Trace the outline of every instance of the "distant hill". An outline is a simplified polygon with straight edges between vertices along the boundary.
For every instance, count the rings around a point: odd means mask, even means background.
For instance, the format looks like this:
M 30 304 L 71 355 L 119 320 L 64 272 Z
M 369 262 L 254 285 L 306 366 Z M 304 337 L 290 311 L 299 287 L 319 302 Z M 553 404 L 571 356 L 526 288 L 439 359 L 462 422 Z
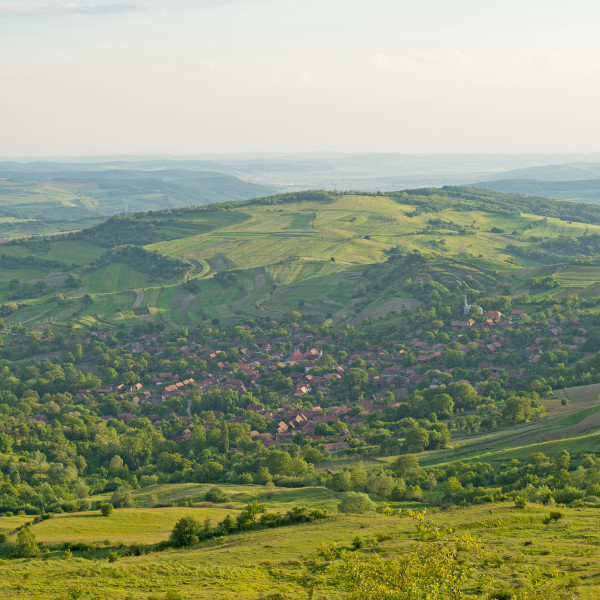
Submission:
M 539 179 L 504 179 L 474 183 L 473 187 L 501 192 L 545 197 L 554 199 L 595 204 L 600 204 L 600 178 L 596 179 L 553 181 L 543 181 Z
M 537 166 L 515 169 L 502 172 L 495 174 L 494 180 L 537 180 L 558 182 L 588 180 L 600 178 L 600 162 L 570 162 L 550 165 Z
M 246 182 L 232 175 L 211 171 L 176 169 L 143 170 L 97 166 L 96 170 L 91 170 L 88 163 L 85 170 L 80 169 L 81 165 L 59 165 L 0 163 L 0 239 L 30 235 L 48 234 L 88 227 L 114 214 L 136 212 L 248 199 L 276 192 L 278 187 Z

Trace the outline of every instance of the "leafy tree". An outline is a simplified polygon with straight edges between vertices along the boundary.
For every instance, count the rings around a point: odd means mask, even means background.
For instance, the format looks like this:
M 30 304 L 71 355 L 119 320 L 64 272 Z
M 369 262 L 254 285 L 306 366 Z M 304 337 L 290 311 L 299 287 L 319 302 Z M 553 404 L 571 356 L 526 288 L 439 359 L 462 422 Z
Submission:
M 405 436 L 405 445 L 407 450 L 411 452 L 421 452 L 426 449 L 429 443 L 429 433 L 424 427 L 417 426 L 407 429 Z
M 112 495 L 111 498 L 111 504 L 115 507 L 119 508 L 124 507 L 128 507 L 133 505 L 132 493 L 132 486 L 128 484 L 125 484 L 118 487 Z
M 405 479 L 410 479 L 420 473 L 421 469 L 417 457 L 412 454 L 405 454 L 398 457 L 394 462 L 391 467 L 396 475 Z
M 100 508 L 102 516 L 107 517 L 108 517 L 114 512 L 114 508 L 112 504 L 110 503 L 103 503 Z
M 416 520 L 418 540 L 409 551 L 398 557 L 390 557 L 377 555 L 365 557 L 356 552 L 356 548 L 341 551 L 337 546 L 322 547 L 320 552 L 328 565 L 327 572 L 333 576 L 336 585 L 342 584 L 351 600 L 489 600 L 501 598 L 508 600 L 566 600 L 573 597 L 573 592 L 551 579 L 520 585 L 518 589 L 506 591 L 505 584 L 493 582 L 489 575 L 481 571 L 479 567 L 484 550 L 477 539 L 471 536 L 452 537 L 450 529 L 437 526 L 425 520 L 423 515 L 408 513 Z
M 191 516 L 186 516 L 177 521 L 172 531 L 170 538 L 170 543 L 176 547 L 182 547 L 196 544 L 200 539 L 204 529 L 202 524 Z
M 358 492 L 346 492 L 343 496 L 338 506 L 338 512 L 357 514 L 363 514 L 367 512 L 371 512 L 375 510 L 375 505 L 367 494 Z
M 35 535 L 29 525 L 27 525 L 20 530 L 17 536 L 16 545 L 16 553 L 19 558 L 29 558 L 37 556 L 39 550 L 38 547 Z
M 206 500 L 210 502 L 219 503 L 228 502 L 231 498 L 219 487 L 216 486 L 211 488 L 207 491 L 205 496 Z

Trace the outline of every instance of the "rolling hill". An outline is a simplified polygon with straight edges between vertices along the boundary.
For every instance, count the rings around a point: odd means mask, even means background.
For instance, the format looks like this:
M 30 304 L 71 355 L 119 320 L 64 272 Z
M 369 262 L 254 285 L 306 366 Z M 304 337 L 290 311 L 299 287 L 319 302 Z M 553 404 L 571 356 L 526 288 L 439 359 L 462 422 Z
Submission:
M 575 293 L 595 299 L 600 282 L 600 270 L 592 257 L 599 257 L 600 208 L 473 189 L 448 187 L 381 194 L 348 194 L 328 192 L 305 192 L 191 208 L 174 208 L 114 218 L 81 232 L 6 243 L 0 248 L 0 301 L 12 304 L 5 317 L 9 324 L 22 322 L 34 327 L 71 321 L 77 326 L 130 326 L 152 319 L 177 327 L 208 319 L 233 320 L 249 316 L 276 316 L 297 307 L 343 320 L 382 316 L 394 310 L 413 310 L 427 302 L 427 294 L 417 277 L 424 271 L 454 296 L 511 293 L 547 294 L 530 286 L 534 276 L 550 277 L 554 285 L 551 294 Z M 141 249 L 137 253 L 117 249 L 128 244 Z
M 128 165 L 86 165 L 87 171 L 76 167 L 82 165 L 30 164 L 0 163 L 0 240 L 30 235 L 45 235 L 82 229 L 103 221 L 106 217 L 116 214 L 247 199 L 276 191 L 276 187 L 246 182 L 232 175 L 208 170 L 196 170 L 157 168 L 153 170 L 128 168 Z
M 494 181 L 482 182 L 474 184 L 476 188 L 492 190 L 507 193 L 528 195 L 577 202 L 600 204 L 600 179 L 596 179 L 556 181 L 546 181 L 539 179 L 502 179 Z

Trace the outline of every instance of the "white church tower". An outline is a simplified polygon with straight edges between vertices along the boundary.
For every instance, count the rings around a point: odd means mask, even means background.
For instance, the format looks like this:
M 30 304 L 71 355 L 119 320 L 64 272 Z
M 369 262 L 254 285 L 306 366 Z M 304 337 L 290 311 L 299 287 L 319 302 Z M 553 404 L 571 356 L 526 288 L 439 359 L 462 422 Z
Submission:
M 464 314 L 465 316 L 469 315 L 472 307 L 472 305 L 468 304 L 467 300 L 467 296 L 465 294 L 464 299 Z

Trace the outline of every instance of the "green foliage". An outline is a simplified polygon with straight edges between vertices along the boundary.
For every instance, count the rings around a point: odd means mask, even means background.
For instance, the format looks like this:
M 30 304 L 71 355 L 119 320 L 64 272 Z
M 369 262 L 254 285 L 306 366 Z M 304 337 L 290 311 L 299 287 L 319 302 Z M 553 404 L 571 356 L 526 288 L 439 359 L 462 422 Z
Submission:
M 37 556 L 39 551 L 35 535 L 29 525 L 27 525 L 18 532 L 16 540 L 16 555 L 21 558 L 31 558 Z
M 101 514 L 105 517 L 109 517 L 114 511 L 114 506 L 110 503 L 103 503 L 100 508 Z
M 511 590 L 505 595 L 499 592 L 500 585 L 481 569 L 484 559 L 484 551 L 479 540 L 469 535 L 453 536 L 450 528 L 439 526 L 425 519 L 423 513 L 408 513 L 416 522 L 418 541 L 410 549 L 398 557 L 392 557 L 379 555 L 363 556 L 356 553 L 357 548 L 354 543 L 351 550 L 343 550 L 338 547 L 324 545 L 319 552 L 326 562 L 327 571 L 334 582 L 346 590 L 348 599 L 357 600 L 489 600 L 503 598 L 510 600 L 566 600 L 572 598 L 572 590 L 560 584 L 552 577 L 533 578 L 532 582 L 520 586 L 519 590 Z
M 175 547 L 187 546 L 196 544 L 200 541 L 237 532 L 242 532 L 255 529 L 273 528 L 301 523 L 306 523 L 327 518 L 326 512 L 320 509 L 310 510 L 306 507 L 295 507 L 289 510 L 283 515 L 279 513 L 268 513 L 264 505 L 252 500 L 235 518 L 229 515 L 213 528 L 208 520 L 203 524 L 189 516 L 181 518 L 176 524 L 169 539 L 169 544 Z
M 189 264 L 178 259 L 164 255 L 156 251 L 149 251 L 143 248 L 132 245 L 126 245 L 111 249 L 102 258 L 98 260 L 98 264 L 120 262 L 127 264 L 138 270 L 154 276 L 159 276 L 166 279 L 181 275 L 191 268 Z
M 343 495 L 338 507 L 338 511 L 343 513 L 362 514 L 374 511 L 376 506 L 367 494 L 358 492 L 347 492 Z
M 230 501 L 230 496 L 225 493 L 221 488 L 216 486 L 211 488 L 206 492 L 205 499 L 208 501 L 216 503 L 221 503 Z
M 183 517 L 178 521 L 174 527 L 169 540 L 174 547 L 180 547 L 193 545 L 198 543 L 202 536 L 204 529 L 201 523 L 192 517 Z

